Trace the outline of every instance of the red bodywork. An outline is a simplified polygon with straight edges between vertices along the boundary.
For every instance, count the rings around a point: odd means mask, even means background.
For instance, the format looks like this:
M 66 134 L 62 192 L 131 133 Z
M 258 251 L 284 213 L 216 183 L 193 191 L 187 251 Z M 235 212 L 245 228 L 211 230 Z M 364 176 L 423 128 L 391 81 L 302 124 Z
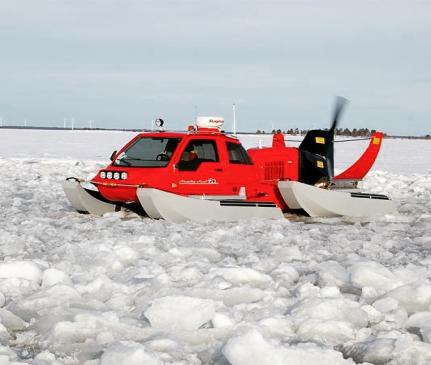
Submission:
M 202 129 L 195 132 L 143 132 L 138 135 L 116 153 L 112 163 L 100 171 L 92 180 L 104 198 L 110 201 L 127 203 L 138 202 L 136 191 L 137 187 L 150 187 L 185 196 L 192 195 L 207 195 L 230 196 L 237 195 L 245 190 L 247 200 L 273 202 L 284 211 L 288 209 L 277 188 L 277 181 L 282 180 L 299 180 L 300 153 L 297 147 L 286 147 L 283 134 L 279 133 L 274 135 L 272 147 L 248 149 L 249 163 L 233 163 L 230 158 L 227 144 L 241 145 L 237 138 L 223 134 L 216 130 Z M 180 140 L 169 161 L 164 167 L 143 167 L 119 166 L 115 165 L 115 159 L 141 138 L 175 138 Z M 187 146 L 194 140 L 212 141 L 217 150 L 217 161 L 206 161 L 199 164 L 198 168 L 193 171 L 186 171 L 179 168 L 181 160 Z M 373 136 L 370 146 L 361 158 L 345 172 L 345 177 L 341 174 L 335 178 L 355 179 L 369 170 L 376 157 L 381 141 L 382 135 Z M 107 172 L 127 172 L 127 179 L 120 180 L 101 178 L 101 171 Z

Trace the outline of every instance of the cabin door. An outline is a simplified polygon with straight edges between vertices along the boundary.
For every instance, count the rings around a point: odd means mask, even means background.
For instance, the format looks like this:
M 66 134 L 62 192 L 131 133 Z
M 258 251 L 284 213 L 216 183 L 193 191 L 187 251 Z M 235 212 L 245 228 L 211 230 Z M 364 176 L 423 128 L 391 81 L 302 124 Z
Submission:
M 177 167 L 174 180 L 176 185 L 175 189 L 177 193 L 185 195 L 221 195 L 226 194 L 227 190 L 224 180 L 225 178 L 225 171 L 220 159 L 216 141 L 212 139 L 193 139 L 188 142 L 176 165 Z

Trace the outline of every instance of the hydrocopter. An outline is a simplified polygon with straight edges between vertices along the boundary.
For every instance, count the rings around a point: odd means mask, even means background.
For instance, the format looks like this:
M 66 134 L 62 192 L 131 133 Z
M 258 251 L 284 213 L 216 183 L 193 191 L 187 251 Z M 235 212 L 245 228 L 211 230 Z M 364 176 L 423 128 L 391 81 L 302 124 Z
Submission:
M 252 218 L 268 218 L 277 219 L 299 214 L 312 217 L 335 217 L 339 216 L 368 217 L 398 213 L 394 204 L 388 196 L 361 191 L 359 183 L 373 166 L 381 147 L 384 135 L 381 131 L 373 133 L 366 149 L 356 162 L 340 174 L 334 175 L 334 136 L 340 114 L 347 100 L 338 97 L 330 129 L 309 130 L 298 147 L 287 146 L 282 132 L 274 133 L 271 147 L 257 147 L 246 150 L 236 136 L 225 134 L 222 130 L 224 118 L 209 116 L 196 117 L 196 124 L 184 132 L 164 131 L 162 119 L 156 120 L 159 130 L 141 132 L 119 150 L 112 153 L 110 164 L 101 170 L 89 181 L 75 177 L 69 177 L 62 183 L 65 194 L 72 206 L 79 212 L 97 215 L 124 210 L 128 210 L 155 219 L 163 219 L 174 222 L 194 221 L 198 222 L 219 221 L 233 221 Z

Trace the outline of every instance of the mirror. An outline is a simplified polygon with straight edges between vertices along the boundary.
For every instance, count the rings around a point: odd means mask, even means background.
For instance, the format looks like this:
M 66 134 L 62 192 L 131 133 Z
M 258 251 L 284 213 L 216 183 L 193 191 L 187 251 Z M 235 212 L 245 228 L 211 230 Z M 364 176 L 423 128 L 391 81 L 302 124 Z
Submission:
M 116 150 L 114 151 L 113 151 L 110 157 L 110 160 L 113 162 L 117 153 L 117 150 Z

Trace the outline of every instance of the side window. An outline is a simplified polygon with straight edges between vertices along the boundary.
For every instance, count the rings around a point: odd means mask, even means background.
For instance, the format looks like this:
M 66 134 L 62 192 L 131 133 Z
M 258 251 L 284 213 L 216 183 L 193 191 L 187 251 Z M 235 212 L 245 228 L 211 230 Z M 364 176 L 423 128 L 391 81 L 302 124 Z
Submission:
M 229 161 L 230 163 L 239 164 L 251 164 L 250 158 L 249 157 L 246 151 L 242 146 L 241 144 L 231 143 L 232 142 L 227 142 L 227 148 L 229 156 Z
M 219 160 L 215 141 L 211 140 L 198 140 L 196 139 L 189 142 L 181 156 L 178 166 L 179 170 L 192 171 L 196 170 L 202 162 L 218 162 Z

